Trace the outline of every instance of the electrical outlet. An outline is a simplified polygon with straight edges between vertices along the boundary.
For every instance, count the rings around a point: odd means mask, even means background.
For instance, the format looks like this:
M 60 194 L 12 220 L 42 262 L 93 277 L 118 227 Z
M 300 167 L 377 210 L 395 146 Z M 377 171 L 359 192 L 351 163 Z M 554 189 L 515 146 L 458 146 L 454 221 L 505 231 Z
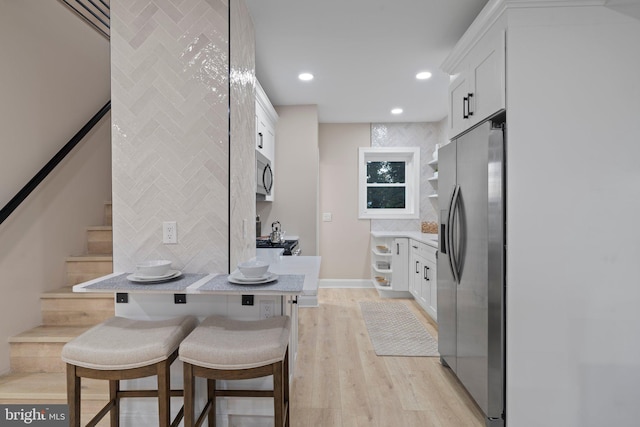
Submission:
M 163 224 L 163 244 L 177 244 L 177 225 L 176 221 L 164 221 Z
M 275 301 L 271 300 L 261 300 L 260 303 L 260 318 L 262 319 L 266 319 L 274 316 L 275 306 Z

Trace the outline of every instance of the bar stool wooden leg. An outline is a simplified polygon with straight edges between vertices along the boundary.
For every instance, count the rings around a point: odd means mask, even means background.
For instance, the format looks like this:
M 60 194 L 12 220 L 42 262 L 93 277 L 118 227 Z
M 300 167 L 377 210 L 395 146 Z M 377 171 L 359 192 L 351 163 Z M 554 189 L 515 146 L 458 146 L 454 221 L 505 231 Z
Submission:
M 284 414 L 284 407 L 283 403 L 284 399 L 283 376 L 283 362 L 278 362 L 273 365 L 273 382 L 274 390 L 273 388 L 274 398 L 274 425 L 277 427 L 282 427 L 284 422 L 283 418 Z
M 67 401 L 69 405 L 69 422 L 70 427 L 80 427 L 80 415 L 81 411 L 80 402 L 81 402 L 80 395 L 81 386 L 80 379 L 76 374 L 76 366 L 68 363 L 66 368 L 67 376 Z
M 195 387 L 193 373 L 193 365 L 187 363 L 183 363 L 184 381 L 184 427 L 194 427 L 194 401 Z
M 289 399 L 289 354 L 288 347 L 285 354 L 283 374 L 284 392 L 284 399 L 285 411 L 284 415 L 285 419 L 285 427 L 289 427 L 290 419 L 290 412 L 289 408 L 290 404 Z
M 120 385 L 119 380 L 110 380 L 109 383 L 110 395 L 110 399 L 114 404 L 110 411 L 110 427 L 119 427 L 120 403 L 120 399 L 119 395 L 120 389 Z
M 170 404 L 170 378 L 169 363 L 165 362 L 158 364 L 157 372 L 158 392 L 159 418 L 159 427 L 170 427 L 171 423 Z
M 207 390 L 208 400 L 211 401 L 212 407 L 208 415 L 208 427 L 216 427 L 216 399 L 215 395 L 216 391 L 216 379 L 207 379 Z

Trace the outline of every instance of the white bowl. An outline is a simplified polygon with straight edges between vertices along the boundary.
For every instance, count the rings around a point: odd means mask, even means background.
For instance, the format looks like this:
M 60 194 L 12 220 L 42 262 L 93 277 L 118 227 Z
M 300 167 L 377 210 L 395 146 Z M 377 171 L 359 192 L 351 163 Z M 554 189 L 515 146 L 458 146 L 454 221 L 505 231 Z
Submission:
M 237 265 L 238 269 L 244 277 L 249 278 L 258 278 L 263 276 L 267 272 L 269 267 L 269 263 L 261 260 L 254 260 L 240 263 Z
M 142 262 L 136 264 L 136 275 L 140 277 L 144 277 L 149 276 L 153 277 L 166 275 L 170 269 L 172 262 L 168 260 L 151 260 Z

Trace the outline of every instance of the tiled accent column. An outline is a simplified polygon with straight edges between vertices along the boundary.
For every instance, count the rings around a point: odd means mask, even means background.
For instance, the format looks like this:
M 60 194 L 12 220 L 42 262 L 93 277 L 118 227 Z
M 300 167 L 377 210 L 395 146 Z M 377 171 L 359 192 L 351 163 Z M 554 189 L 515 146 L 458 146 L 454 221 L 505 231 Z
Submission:
M 174 267 L 190 272 L 227 272 L 229 260 L 229 122 L 228 117 L 229 77 L 228 2 L 223 0 L 151 0 L 145 1 L 111 0 L 111 34 L 113 145 L 113 193 L 114 271 L 131 271 L 135 262 L 146 259 L 165 258 L 174 260 Z M 162 244 L 162 221 L 177 221 L 178 245 Z
M 231 134 L 231 167 L 230 182 L 231 205 L 230 228 L 231 232 L 230 263 L 232 271 L 239 262 L 255 256 L 256 177 L 255 158 L 255 140 L 256 136 L 255 123 L 255 41 L 254 28 L 247 8 L 243 0 L 231 0 L 230 7 L 230 54 L 231 64 L 230 81 L 231 99 L 230 112 Z

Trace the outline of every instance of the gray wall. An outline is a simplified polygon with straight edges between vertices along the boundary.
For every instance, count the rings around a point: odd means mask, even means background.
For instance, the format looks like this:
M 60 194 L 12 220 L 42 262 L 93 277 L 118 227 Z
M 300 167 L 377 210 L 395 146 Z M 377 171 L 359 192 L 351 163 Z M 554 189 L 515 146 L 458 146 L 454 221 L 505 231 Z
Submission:
M 67 10 L 60 2 L 35 0 L 0 1 L 0 51 L 2 55 L 0 70 L 0 127 L 2 131 L 0 149 L 0 208 L 4 206 L 10 199 L 109 99 L 109 42 Z M 111 199 L 110 160 L 110 123 L 108 115 L 86 138 L 0 227 L 0 317 L 0 375 L 9 371 L 9 349 L 7 338 L 41 324 L 40 296 L 42 292 L 62 287 L 66 284 L 66 257 L 84 253 L 86 245 L 86 226 L 103 224 L 104 202 Z
M 261 217 L 263 230 L 262 234 L 270 233 L 272 221 L 279 220 L 287 234 L 299 236 L 303 255 L 317 255 L 317 247 L 318 179 L 319 175 L 318 132 L 317 105 L 275 107 L 279 117 L 276 129 L 276 168 L 274 172 L 275 202 L 257 202 L 257 212 Z

